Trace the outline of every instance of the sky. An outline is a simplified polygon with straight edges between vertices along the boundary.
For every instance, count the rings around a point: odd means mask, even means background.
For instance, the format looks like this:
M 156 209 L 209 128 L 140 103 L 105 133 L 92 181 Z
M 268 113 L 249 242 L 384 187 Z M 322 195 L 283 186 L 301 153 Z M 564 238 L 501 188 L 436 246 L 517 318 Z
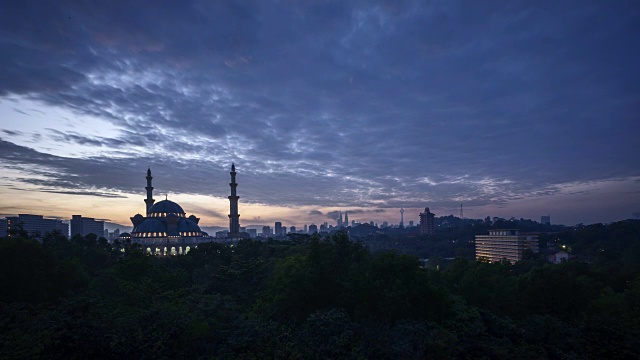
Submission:
M 8 1 L 0 3 L 0 215 L 28 213 L 68 219 L 75 213 L 130 226 L 129 217 L 145 211 L 146 169 L 152 169 L 155 201 L 168 198 L 202 219 L 200 225 L 227 226 L 230 163 L 236 163 L 241 225 L 282 223 L 289 226 L 335 221 L 336 210 L 349 211 L 351 220 L 398 223 L 402 206 L 406 224 L 427 207 L 438 216 L 458 214 L 462 203 L 465 218 L 497 216 L 535 219 L 550 213 L 552 223 L 567 224 L 609 222 L 630 218 L 640 207 L 640 1 L 264 1 Z

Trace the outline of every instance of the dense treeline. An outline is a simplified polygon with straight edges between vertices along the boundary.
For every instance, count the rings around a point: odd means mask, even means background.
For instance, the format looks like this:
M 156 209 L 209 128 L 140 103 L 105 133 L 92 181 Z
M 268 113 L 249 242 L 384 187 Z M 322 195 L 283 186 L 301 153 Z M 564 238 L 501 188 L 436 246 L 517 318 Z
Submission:
M 561 241 L 588 260 L 552 265 L 534 257 L 512 266 L 507 263 L 488 264 L 460 258 L 436 268 L 422 269 L 417 258 L 392 252 L 373 252 L 340 233 L 327 240 L 300 237 L 289 241 L 258 242 L 245 240 L 233 245 L 214 243 L 202 245 L 185 256 L 162 258 L 147 256 L 132 244 L 110 244 L 93 236 L 66 239 L 58 234 L 49 234 L 40 242 L 23 238 L 0 239 L 0 358 L 97 358 L 211 358 L 256 359 L 268 358 L 309 359 L 346 358 L 516 358 L 524 359 L 605 358 L 637 358 L 640 354 L 640 221 L 627 221 L 613 224 L 579 227 L 554 235 L 553 241 Z

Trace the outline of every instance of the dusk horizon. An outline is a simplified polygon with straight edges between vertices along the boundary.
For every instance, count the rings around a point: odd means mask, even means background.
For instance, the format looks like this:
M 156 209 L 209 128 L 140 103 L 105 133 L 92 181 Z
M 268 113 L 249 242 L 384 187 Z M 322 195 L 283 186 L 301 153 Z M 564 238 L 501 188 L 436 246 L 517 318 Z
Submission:
M 399 224 L 401 206 L 406 224 L 419 221 L 418 214 L 428 207 L 436 216 L 459 215 L 461 203 L 466 218 L 496 217 L 539 220 L 549 214 L 553 224 L 606 223 L 627 219 L 640 211 L 640 70 L 635 61 L 640 51 L 640 6 L 634 3 L 488 4 L 456 2 L 439 5 L 420 2 L 303 2 L 193 2 L 147 6 L 125 3 L 8 3 L 2 5 L 0 88 L 0 215 L 36 214 L 68 220 L 75 214 L 129 226 L 131 217 L 145 212 L 145 174 L 152 169 L 155 201 L 170 199 L 201 219 L 200 226 L 229 227 L 229 168 L 236 163 L 241 226 L 282 222 L 285 226 L 328 223 L 334 225 L 336 211 L 348 211 L 352 221 Z

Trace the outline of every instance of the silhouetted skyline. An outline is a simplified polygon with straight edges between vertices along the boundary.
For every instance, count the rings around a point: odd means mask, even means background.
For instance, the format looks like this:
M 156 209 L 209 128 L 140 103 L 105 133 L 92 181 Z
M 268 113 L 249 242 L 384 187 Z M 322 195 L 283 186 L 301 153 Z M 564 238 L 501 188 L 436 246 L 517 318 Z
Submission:
M 347 211 L 354 220 L 399 223 L 399 207 L 404 206 L 406 224 L 427 207 L 439 216 L 457 213 L 462 202 L 466 218 L 494 216 L 538 219 L 550 213 L 554 223 L 572 224 L 615 221 L 640 211 L 640 108 L 640 69 L 636 64 L 640 49 L 640 5 L 636 2 L 495 3 L 455 1 L 437 5 L 420 1 L 362 2 L 184 2 L 143 6 L 131 2 L 79 3 L 6 2 L 0 5 L 0 170 L 0 211 L 4 214 L 32 213 L 69 218 L 74 213 L 125 224 L 132 212 L 144 211 L 144 174 L 152 168 L 156 197 L 173 199 L 201 218 L 204 225 L 226 226 L 228 222 L 228 164 L 234 161 L 238 169 L 241 223 L 300 225 L 330 221 L 337 210 Z

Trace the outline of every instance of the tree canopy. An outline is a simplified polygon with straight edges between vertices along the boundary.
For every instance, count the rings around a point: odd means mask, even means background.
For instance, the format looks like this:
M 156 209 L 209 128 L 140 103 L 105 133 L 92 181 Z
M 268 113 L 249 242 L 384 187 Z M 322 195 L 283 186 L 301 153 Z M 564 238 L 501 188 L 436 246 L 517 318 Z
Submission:
M 558 358 L 637 358 L 640 354 L 640 278 L 638 250 L 640 242 L 640 221 L 565 229 L 550 236 L 549 241 L 569 246 L 578 259 L 554 266 L 534 256 L 517 264 L 477 262 L 461 256 L 450 262 L 438 260 L 439 266 L 422 267 L 418 257 L 395 251 L 373 251 L 364 243 L 351 241 L 344 232 L 325 239 L 311 237 L 261 242 L 245 239 L 233 244 L 206 243 L 180 257 L 158 257 L 145 255 L 134 244 L 109 243 L 95 236 L 66 238 L 57 233 L 45 234 L 41 242 L 16 236 L 0 240 L 0 358 L 219 358 L 223 359 L 294 358 L 439 358 Z

